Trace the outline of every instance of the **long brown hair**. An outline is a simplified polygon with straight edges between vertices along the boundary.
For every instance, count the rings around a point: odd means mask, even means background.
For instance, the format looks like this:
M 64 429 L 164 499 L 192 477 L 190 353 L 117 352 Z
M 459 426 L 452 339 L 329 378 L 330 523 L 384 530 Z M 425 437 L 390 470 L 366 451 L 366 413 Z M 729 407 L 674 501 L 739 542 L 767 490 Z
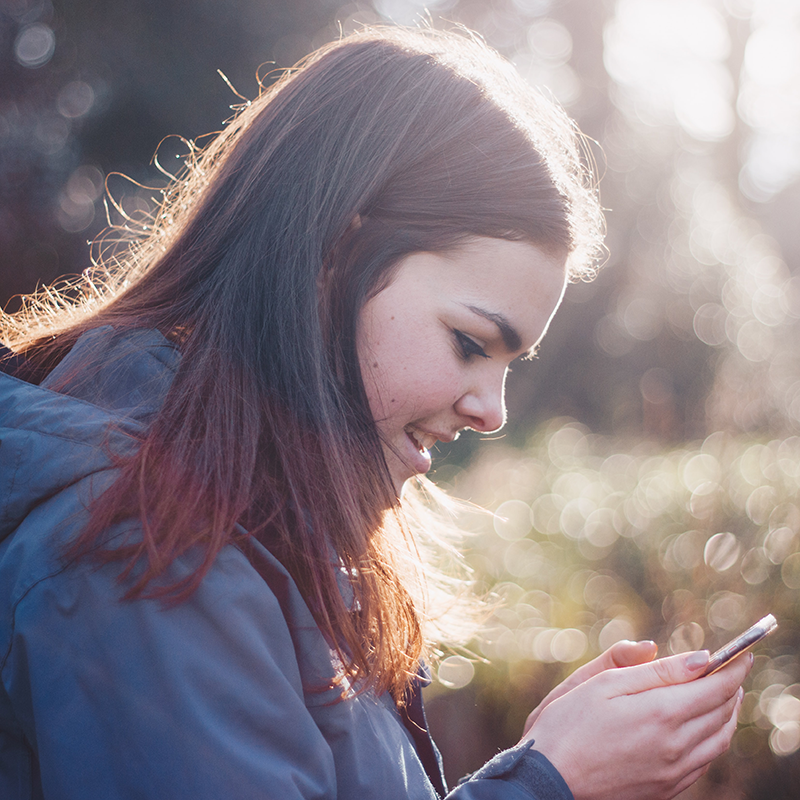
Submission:
M 78 300 L 33 298 L 21 313 L 3 318 L 2 337 L 8 346 L 44 366 L 56 363 L 84 331 L 108 324 L 119 330 L 154 327 L 176 342 L 182 355 L 173 385 L 137 453 L 121 463 L 118 480 L 95 502 L 89 524 L 72 544 L 68 555 L 124 561 L 127 597 L 165 595 L 178 602 L 195 590 L 222 547 L 236 539 L 240 522 L 271 549 L 291 573 L 351 678 L 399 696 L 416 667 L 424 643 L 419 570 L 414 570 L 414 545 L 391 483 L 359 373 L 355 331 L 360 307 L 390 280 L 392 267 L 411 252 L 447 250 L 469 236 L 521 239 L 568 254 L 572 276 L 590 271 L 601 237 L 602 218 L 574 125 L 560 109 L 524 84 L 501 58 L 469 35 L 384 29 L 364 31 L 318 50 L 244 108 L 172 185 L 149 231 L 122 255 L 108 260 L 80 285 Z M 141 537 L 99 548 L 110 525 L 132 516 L 141 519 Z M 169 564 L 191 549 L 200 554 L 198 570 L 182 581 L 169 581 Z M 348 575 L 355 600 L 345 601 L 336 576 Z

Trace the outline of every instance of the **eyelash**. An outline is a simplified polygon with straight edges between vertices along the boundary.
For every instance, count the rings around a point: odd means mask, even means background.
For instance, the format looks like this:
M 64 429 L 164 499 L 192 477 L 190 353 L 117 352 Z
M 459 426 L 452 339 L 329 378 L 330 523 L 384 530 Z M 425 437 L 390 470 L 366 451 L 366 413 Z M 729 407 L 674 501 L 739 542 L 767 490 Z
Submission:
M 482 358 L 489 358 L 489 356 L 480 345 L 479 345 L 470 337 L 459 330 L 454 330 L 454 335 L 462 357 L 465 361 L 474 356 L 478 356 Z

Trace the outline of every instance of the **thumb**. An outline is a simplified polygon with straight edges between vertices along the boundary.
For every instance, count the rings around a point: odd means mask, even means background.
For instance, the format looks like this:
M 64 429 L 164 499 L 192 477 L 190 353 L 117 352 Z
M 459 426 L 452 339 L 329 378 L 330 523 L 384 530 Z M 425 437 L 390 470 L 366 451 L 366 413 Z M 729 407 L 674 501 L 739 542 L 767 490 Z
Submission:
M 656 688 L 688 682 L 693 680 L 701 675 L 704 667 L 709 663 L 709 653 L 707 649 L 658 659 L 648 663 L 636 665 L 609 673 L 609 679 L 613 680 L 617 676 L 625 682 L 621 686 L 626 694 L 632 694 Z

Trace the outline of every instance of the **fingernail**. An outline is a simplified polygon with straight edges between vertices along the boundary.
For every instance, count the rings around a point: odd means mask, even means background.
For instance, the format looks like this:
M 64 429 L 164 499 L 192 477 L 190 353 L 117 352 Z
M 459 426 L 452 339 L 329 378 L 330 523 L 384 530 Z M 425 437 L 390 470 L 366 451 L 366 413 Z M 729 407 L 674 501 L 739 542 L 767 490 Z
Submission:
M 743 687 L 740 686 L 738 690 L 738 701 L 740 702 L 742 701 L 744 696 L 744 692 Z
M 752 666 L 754 662 L 754 656 L 753 652 L 748 652 L 750 666 L 752 667 Z
M 702 650 L 691 653 L 685 660 L 685 665 L 689 670 L 694 671 L 698 670 L 707 665 L 709 660 L 709 650 Z

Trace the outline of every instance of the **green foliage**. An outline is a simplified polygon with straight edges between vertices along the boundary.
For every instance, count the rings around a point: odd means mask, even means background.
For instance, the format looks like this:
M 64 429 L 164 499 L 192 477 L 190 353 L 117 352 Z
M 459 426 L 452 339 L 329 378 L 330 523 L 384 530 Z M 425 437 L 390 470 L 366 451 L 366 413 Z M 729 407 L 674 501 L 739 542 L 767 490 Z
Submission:
M 595 435 L 574 421 L 559 419 L 534 434 L 525 448 L 493 445 L 465 471 L 452 475 L 453 491 L 491 509 L 495 515 L 465 514 L 462 522 L 475 532 L 469 559 L 480 583 L 503 600 L 476 646 L 496 667 L 478 674 L 480 680 L 518 685 L 509 701 L 514 725 L 524 720 L 532 682 L 559 679 L 621 638 L 655 639 L 661 655 L 706 647 L 714 650 L 769 612 L 778 618 L 779 630 L 759 645 L 734 746 L 740 757 L 764 753 L 767 746 L 779 756 L 800 748 L 800 667 L 796 653 L 800 622 L 797 592 L 800 587 L 800 436 L 768 441 L 716 433 L 701 441 L 667 448 L 654 442 L 629 443 Z

